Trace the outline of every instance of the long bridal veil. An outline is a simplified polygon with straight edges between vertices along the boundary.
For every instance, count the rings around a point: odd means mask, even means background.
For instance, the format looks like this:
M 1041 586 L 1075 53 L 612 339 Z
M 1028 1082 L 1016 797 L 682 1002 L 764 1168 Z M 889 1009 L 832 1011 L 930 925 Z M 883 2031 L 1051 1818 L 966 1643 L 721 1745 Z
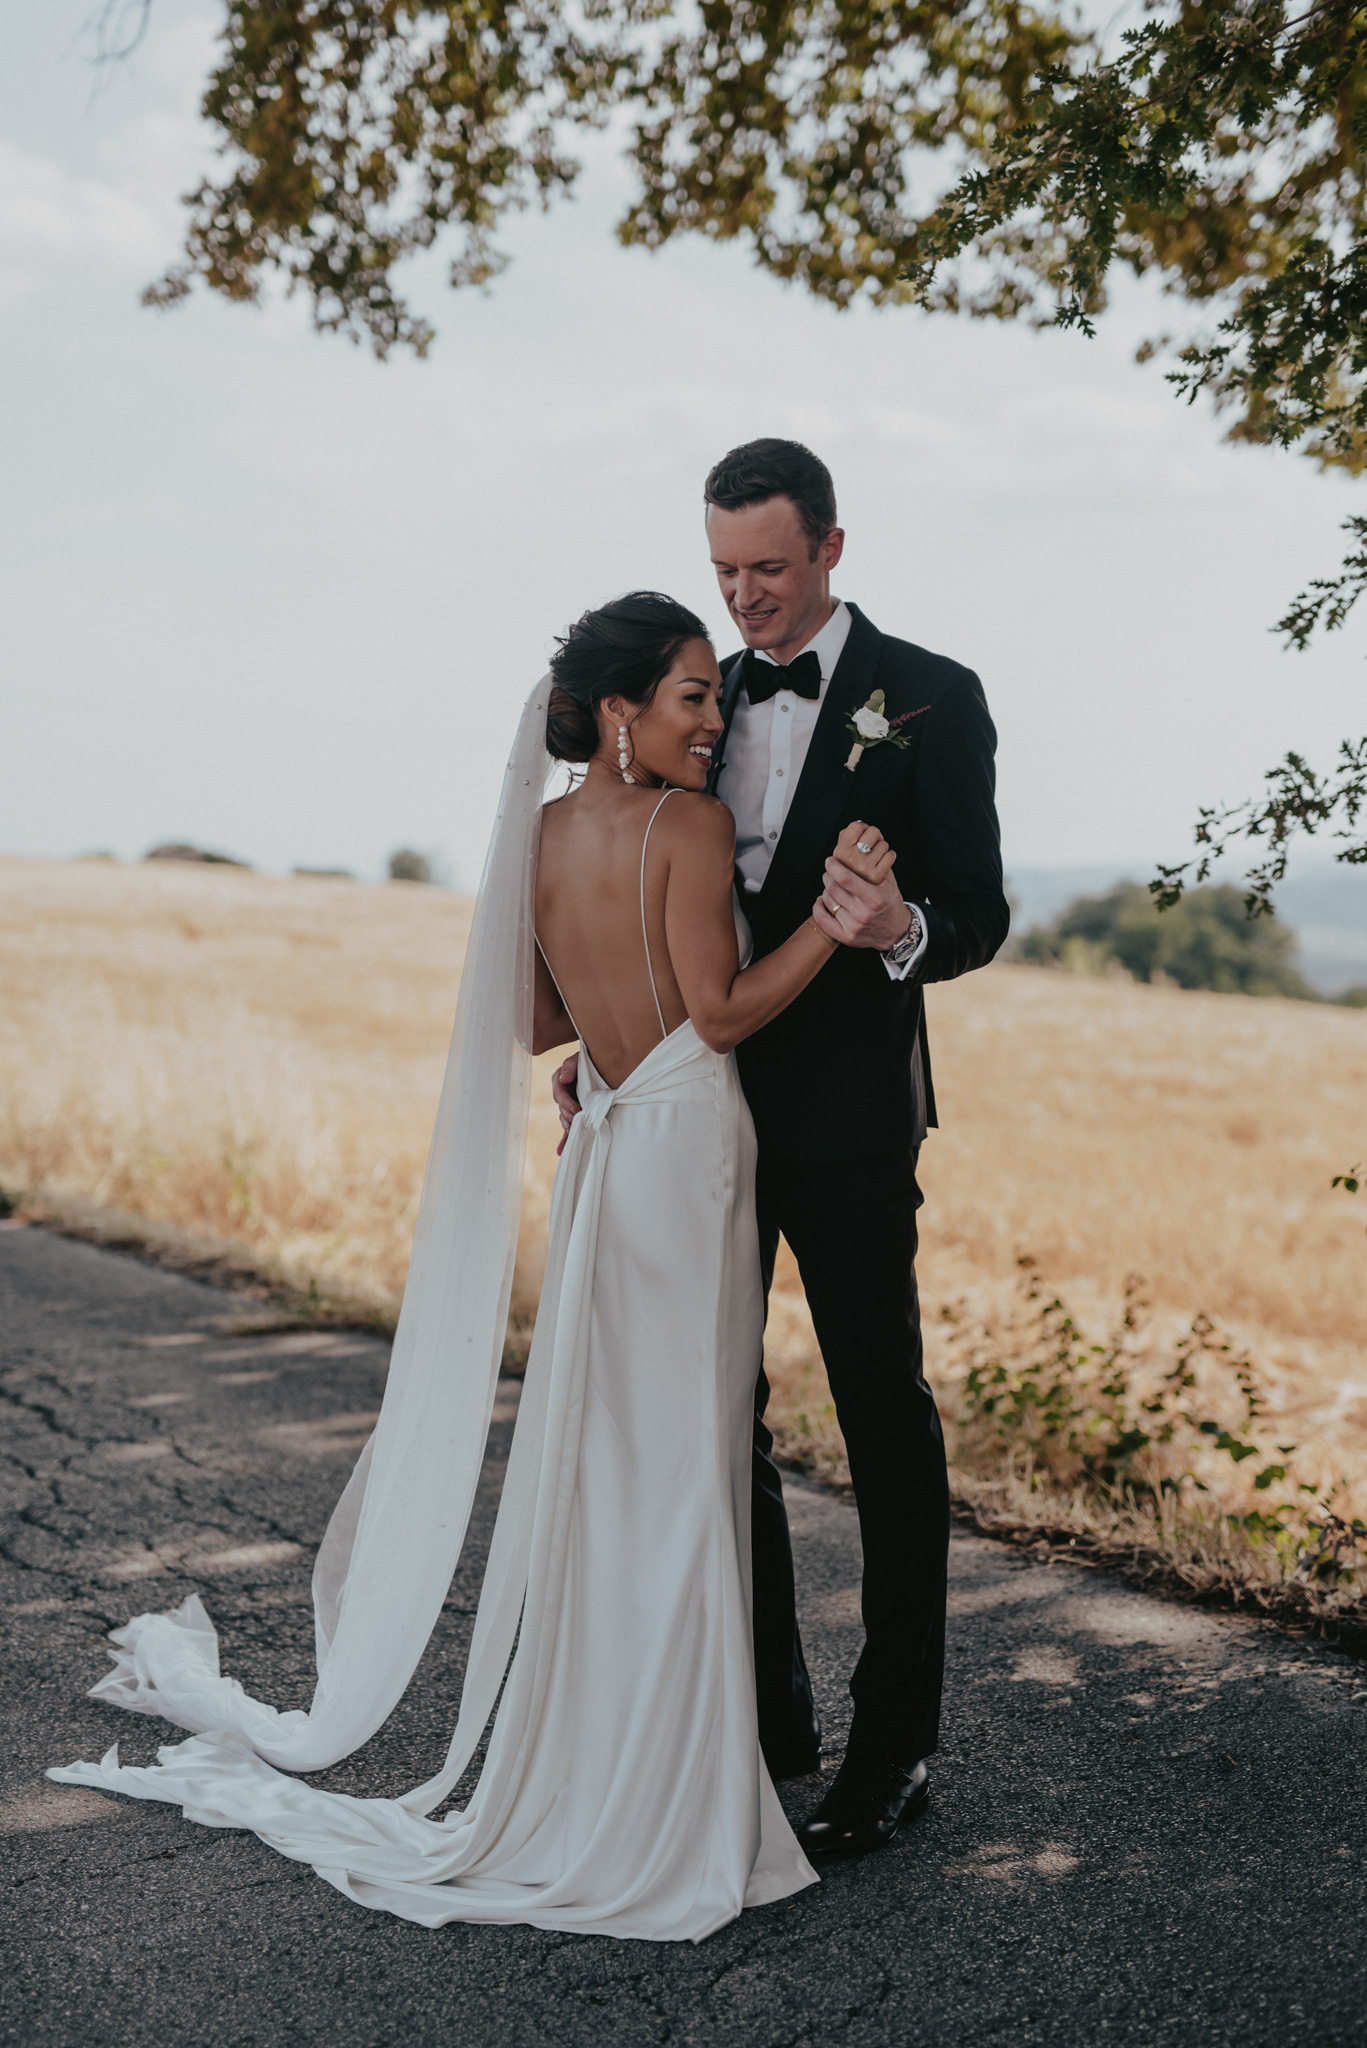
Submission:
M 382 1411 L 322 1539 L 313 1581 L 319 1679 L 309 1711 L 278 1712 L 219 1674 L 216 1632 L 196 1595 L 173 1613 L 139 1616 L 114 1634 L 116 1665 L 92 1694 L 194 1731 L 237 1737 L 268 1763 L 291 1772 L 318 1771 L 352 1752 L 382 1725 L 405 1690 L 434 1628 L 462 1550 L 481 1468 L 500 1364 L 517 1241 L 529 1098 L 534 988 L 533 896 L 541 805 L 550 765 L 544 740 L 551 678 L 547 675 L 526 702 L 506 770 L 471 934 Z M 458 1722 L 444 1770 L 400 1802 L 412 1813 L 431 1812 L 461 1775 L 487 1722 L 512 1649 L 522 1600 L 526 1542 L 518 1511 L 501 1513 L 488 1565 Z

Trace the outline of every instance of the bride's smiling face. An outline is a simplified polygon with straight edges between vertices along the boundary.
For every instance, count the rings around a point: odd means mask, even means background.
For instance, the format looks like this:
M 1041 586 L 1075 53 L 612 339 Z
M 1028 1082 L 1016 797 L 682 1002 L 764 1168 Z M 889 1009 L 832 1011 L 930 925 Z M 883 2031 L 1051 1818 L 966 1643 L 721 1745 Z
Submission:
M 705 787 L 713 746 L 724 728 L 719 707 L 722 679 L 714 652 L 707 640 L 687 642 L 659 684 L 649 705 L 639 706 L 615 696 L 603 699 L 600 707 L 601 753 L 605 766 L 617 773 L 618 726 L 627 726 L 631 772 L 636 780 L 695 790 Z

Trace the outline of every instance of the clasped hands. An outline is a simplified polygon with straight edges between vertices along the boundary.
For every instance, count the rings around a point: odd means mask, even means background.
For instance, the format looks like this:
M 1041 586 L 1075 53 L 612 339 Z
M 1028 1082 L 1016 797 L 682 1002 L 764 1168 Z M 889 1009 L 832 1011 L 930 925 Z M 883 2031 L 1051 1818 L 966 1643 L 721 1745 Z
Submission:
M 813 908 L 812 921 L 825 937 L 844 945 L 886 951 L 906 935 L 912 917 L 892 877 L 896 855 L 877 829 L 855 820 L 841 832 L 835 850 L 825 863 L 822 894 Z M 551 1085 L 564 1132 L 557 1152 L 562 1151 L 571 1125 L 580 1108 L 577 1096 L 578 1054 L 571 1054 L 556 1071 Z
M 841 832 L 835 850 L 825 863 L 822 894 L 812 911 L 812 921 L 825 936 L 844 945 L 886 951 L 907 934 L 912 917 L 892 877 L 896 856 L 877 828 L 856 820 Z

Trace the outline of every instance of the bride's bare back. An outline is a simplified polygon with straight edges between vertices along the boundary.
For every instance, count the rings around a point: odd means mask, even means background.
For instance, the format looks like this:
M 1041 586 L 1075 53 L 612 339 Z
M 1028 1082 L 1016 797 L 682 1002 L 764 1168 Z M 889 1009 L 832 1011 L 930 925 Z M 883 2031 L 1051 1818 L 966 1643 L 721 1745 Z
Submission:
M 566 1008 L 601 1077 L 611 1087 L 618 1087 L 664 1037 L 684 1023 L 690 1014 L 670 954 L 665 906 L 673 857 L 686 856 L 688 819 L 672 820 L 667 814 L 700 804 L 720 811 L 717 801 L 685 791 L 666 792 L 650 788 L 606 792 L 610 801 L 593 801 L 599 792 L 587 786 L 547 806 L 543 813 L 536 893 L 536 926 L 540 947 Z M 728 891 L 721 905 L 723 939 L 729 929 L 731 979 L 739 965 Z

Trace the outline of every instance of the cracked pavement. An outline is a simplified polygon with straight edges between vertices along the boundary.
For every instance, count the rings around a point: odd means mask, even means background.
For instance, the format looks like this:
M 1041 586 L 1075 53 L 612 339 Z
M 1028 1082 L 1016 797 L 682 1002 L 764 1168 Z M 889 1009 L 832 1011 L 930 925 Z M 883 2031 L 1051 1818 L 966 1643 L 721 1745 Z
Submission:
M 106 1665 L 101 1636 L 133 1613 L 200 1593 L 224 1636 L 225 1667 L 279 1706 L 307 1706 L 313 1680 L 312 1551 L 381 1399 L 387 1347 L 360 1332 L 281 1329 L 256 1303 L 106 1251 L 16 1226 L 0 1226 L 0 1597 L 7 1637 L 0 1841 L 6 1902 L 0 2041 L 39 2045 L 328 2043 L 343 2048 L 446 2042 L 533 2048 L 669 2043 L 711 2048 L 898 2048 L 911 2043 L 1360 2043 L 1367 2034 L 1363 1812 L 1367 1675 L 1352 1660 L 1245 1619 L 1159 1602 L 1103 1572 L 1036 1563 L 1008 1547 L 955 1532 L 945 1733 L 928 1818 L 881 1855 L 837 1870 L 799 1897 L 749 1914 L 696 1948 L 456 1926 L 433 1933 L 363 1910 L 250 1837 L 186 1824 L 174 1809 L 48 1784 L 43 1769 L 121 1743 L 125 1761 L 146 1761 L 174 1732 L 83 1696 Z M 410 1693 L 375 1740 L 319 1781 L 355 1792 L 396 1792 L 436 1768 L 448 1736 L 518 1389 L 502 1383 L 470 1550 Z M 789 1489 L 807 1639 L 833 1767 L 849 1716 L 843 1681 L 858 1648 L 858 1523 L 846 1501 L 796 1482 Z M 795 1816 L 815 1802 L 815 1779 L 781 1788 Z

